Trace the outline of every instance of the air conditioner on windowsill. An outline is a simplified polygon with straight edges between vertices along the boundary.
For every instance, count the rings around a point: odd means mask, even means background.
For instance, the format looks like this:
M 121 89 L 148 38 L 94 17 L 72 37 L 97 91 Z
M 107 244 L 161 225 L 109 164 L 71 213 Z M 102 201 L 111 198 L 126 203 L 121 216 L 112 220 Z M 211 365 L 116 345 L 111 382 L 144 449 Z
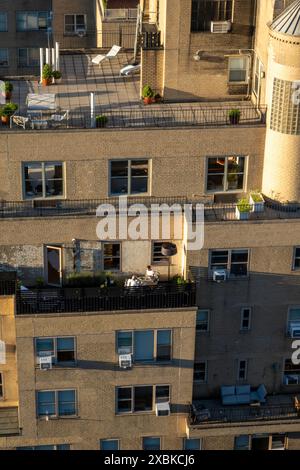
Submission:
M 211 33 L 228 33 L 231 29 L 231 21 L 211 21 Z
M 157 416 L 169 416 L 170 414 L 170 403 L 168 402 L 159 402 L 161 403 L 156 403 L 155 407 L 156 415 Z
M 120 354 L 119 357 L 119 367 L 123 369 L 127 369 L 132 367 L 132 355 L 130 354 Z
M 227 278 L 227 271 L 223 269 L 217 269 L 213 270 L 213 281 L 216 282 L 220 283 L 221 282 L 225 282 Z
M 77 36 L 81 38 L 85 37 L 86 35 L 86 29 L 84 28 L 77 28 L 76 31 Z
M 39 365 L 41 370 L 48 370 L 52 369 L 52 356 L 40 356 L 39 359 Z

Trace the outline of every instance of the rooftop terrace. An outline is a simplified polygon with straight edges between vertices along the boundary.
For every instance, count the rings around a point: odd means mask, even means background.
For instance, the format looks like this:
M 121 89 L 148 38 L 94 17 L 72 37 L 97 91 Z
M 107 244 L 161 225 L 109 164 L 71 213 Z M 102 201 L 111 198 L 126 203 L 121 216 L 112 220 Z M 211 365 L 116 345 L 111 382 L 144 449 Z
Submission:
M 190 103 L 157 103 L 145 107 L 140 98 L 140 82 L 138 74 L 130 77 L 120 77 L 120 70 L 126 65 L 132 63 L 132 53 L 126 52 L 121 52 L 112 60 L 105 60 L 100 66 L 92 63 L 95 54 L 82 53 L 78 54 L 61 54 L 61 62 L 62 82 L 45 88 L 39 84 L 38 79 L 15 78 L 11 80 L 14 86 L 12 101 L 18 104 L 17 115 L 27 117 L 27 95 L 32 93 L 36 94 L 55 93 L 57 110 L 43 113 L 43 118 L 46 122 L 46 126 L 34 126 L 35 130 L 47 130 L 53 127 L 50 120 L 52 112 L 63 114 L 65 110 L 69 110 L 69 119 L 55 125 L 55 129 L 91 128 L 90 93 L 95 92 L 95 114 L 105 114 L 108 118 L 107 127 L 117 128 L 164 127 L 200 126 L 204 127 L 230 125 L 228 115 L 229 110 L 237 107 L 241 110 L 240 125 L 253 125 L 265 124 L 265 107 L 258 111 L 249 101 Z M 0 130 L 9 130 L 8 126 L 0 124 Z M 24 129 L 13 124 L 13 130 Z M 29 124 L 28 128 L 33 129 Z

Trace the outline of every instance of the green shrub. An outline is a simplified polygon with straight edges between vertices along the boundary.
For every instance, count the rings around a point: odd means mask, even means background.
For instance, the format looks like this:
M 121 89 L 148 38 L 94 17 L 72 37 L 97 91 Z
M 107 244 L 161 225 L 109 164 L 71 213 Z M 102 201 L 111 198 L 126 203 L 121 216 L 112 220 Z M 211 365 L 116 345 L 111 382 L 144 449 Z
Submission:
M 14 103 L 10 102 L 3 106 L 0 110 L 0 115 L 3 116 L 9 116 L 13 115 L 16 110 L 18 109 L 18 105 Z
M 154 96 L 154 92 L 150 86 L 149 85 L 145 85 L 143 88 L 142 93 L 142 97 L 145 98 L 153 98 Z
M 245 199 L 240 199 L 237 204 L 238 209 L 241 213 L 250 212 L 251 208 L 251 206 L 248 201 L 248 199 L 244 198 Z
M 108 120 L 108 117 L 104 115 L 97 115 L 95 118 L 95 120 L 97 124 L 101 124 L 103 125 L 107 124 Z
M 79 273 L 72 273 L 68 275 L 67 275 L 65 283 L 67 287 L 99 287 L 104 284 L 106 280 L 107 274 L 102 272 L 95 273 L 85 272 L 81 272 Z
M 53 74 L 52 67 L 50 65 L 46 64 L 45 64 L 43 68 L 42 74 L 42 78 L 46 80 L 50 80 L 52 78 Z
M 6 81 L 4 85 L 5 92 L 7 93 L 11 93 L 13 90 L 13 84 L 9 82 Z
M 263 198 L 260 193 L 251 193 L 251 197 L 254 202 L 256 203 L 263 202 Z
M 238 109 L 231 109 L 229 112 L 229 117 L 232 118 L 239 118 L 241 114 L 241 111 Z
M 57 80 L 61 78 L 62 77 L 62 73 L 60 71 L 56 70 L 52 72 L 52 74 L 53 78 Z

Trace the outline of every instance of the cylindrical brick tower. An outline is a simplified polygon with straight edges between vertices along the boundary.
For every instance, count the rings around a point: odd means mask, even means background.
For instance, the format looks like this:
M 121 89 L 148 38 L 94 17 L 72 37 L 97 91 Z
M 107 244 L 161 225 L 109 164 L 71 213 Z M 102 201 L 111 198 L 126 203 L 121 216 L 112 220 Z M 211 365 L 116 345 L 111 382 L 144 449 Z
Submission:
M 273 199 L 283 202 L 300 202 L 300 0 L 296 0 L 279 16 L 273 22 L 270 27 L 269 59 L 267 81 L 267 96 L 268 114 L 262 190 L 265 195 Z

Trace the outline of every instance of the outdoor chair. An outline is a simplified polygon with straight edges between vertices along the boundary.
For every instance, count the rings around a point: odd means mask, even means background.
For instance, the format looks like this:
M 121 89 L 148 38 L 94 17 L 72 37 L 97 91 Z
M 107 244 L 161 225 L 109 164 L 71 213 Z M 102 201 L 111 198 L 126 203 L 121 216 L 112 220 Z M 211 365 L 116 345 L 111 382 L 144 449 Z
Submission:
M 141 67 L 141 64 L 132 65 L 130 64 L 128 65 L 127 65 L 120 70 L 120 76 L 124 76 L 127 77 L 132 76 L 136 73 L 140 71 Z
M 92 63 L 100 66 L 100 65 L 103 61 L 107 59 L 108 60 L 112 59 L 116 57 L 120 51 L 122 47 L 120 46 L 114 45 L 106 55 L 101 55 L 101 54 L 92 59 Z
M 26 124 L 29 123 L 30 120 L 29 117 L 20 116 L 16 115 L 13 115 L 12 118 L 12 122 L 18 126 L 24 128 L 22 129 L 26 129 Z
M 68 126 L 69 112 L 67 111 L 63 114 L 52 114 L 50 120 L 50 124 L 55 127 L 58 126 L 65 121 L 67 122 L 67 128 Z

